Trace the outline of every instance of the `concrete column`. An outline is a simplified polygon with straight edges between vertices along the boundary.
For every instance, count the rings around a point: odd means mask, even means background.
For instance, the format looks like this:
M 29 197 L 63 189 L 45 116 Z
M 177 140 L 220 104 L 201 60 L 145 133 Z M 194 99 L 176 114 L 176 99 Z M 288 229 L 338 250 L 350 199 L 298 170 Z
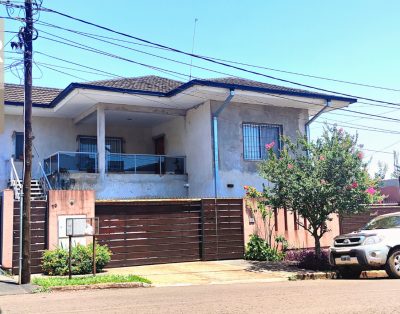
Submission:
M 98 104 L 97 113 L 97 141 L 98 163 L 98 170 L 101 178 L 104 178 L 106 169 L 106 165 L 105 140 L 105 111 L 103 106 L 99 105 Z
M 13 190 L 7 189 L 2 192 L 3 200 L 2 198 L 3 204 L 0 203 L 0 211 L 2 208 L 2 233 L 3 231 L 2 239 L 2 243 L 0 243 L 0 247 L 2 251 L 2 259 L 0 263 L 4 268 L 10 269 L 12 268 L 13 248 L 13 229 L 14 207 L 14 195 Z

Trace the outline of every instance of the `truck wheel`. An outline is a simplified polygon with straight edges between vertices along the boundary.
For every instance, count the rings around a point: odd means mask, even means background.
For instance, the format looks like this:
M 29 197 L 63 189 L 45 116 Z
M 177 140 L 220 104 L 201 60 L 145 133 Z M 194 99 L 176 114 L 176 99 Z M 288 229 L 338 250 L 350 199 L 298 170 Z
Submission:
M 400 279 L 400 249 L 395 249 L 391 254 L 388 259 L 386 265 L 386 271 L 389 277 L 391 278 Z
M 343 267 L 337 269 L 338 277 L 338 278 L 345 279 L 359 279 L 361 274 L 362 270 L 355 268 L 349 268 Z

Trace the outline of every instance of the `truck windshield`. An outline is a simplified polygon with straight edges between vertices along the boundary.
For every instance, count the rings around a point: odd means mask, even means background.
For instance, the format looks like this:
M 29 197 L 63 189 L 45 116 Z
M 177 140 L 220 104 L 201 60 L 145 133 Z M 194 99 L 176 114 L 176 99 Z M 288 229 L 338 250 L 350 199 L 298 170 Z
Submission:
M 396 228 L 400 228 L 400 216 L 387 216 L 385 217 L 378 217 L 372 220 L 366 225 L 362 228 L 362 230 L 366 230 L 385 229 Z

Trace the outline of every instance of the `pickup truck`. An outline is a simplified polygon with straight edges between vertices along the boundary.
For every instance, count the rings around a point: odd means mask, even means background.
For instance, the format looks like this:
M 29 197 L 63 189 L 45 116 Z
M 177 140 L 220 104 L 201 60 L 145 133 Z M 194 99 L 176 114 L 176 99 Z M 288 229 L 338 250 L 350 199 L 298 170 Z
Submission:
M 338 236 L 334 239 L 334 243 L 329 250 L 329 261 L 331 265 L 335 267 L 340 277 L 346 279 L 353 279 L 358 278 L 363 270 L 384 269 L 391 278 L 400 279 L 400 212 L 396 212 L 379 216 L 373 219 L 358 231 L 343 235 Z

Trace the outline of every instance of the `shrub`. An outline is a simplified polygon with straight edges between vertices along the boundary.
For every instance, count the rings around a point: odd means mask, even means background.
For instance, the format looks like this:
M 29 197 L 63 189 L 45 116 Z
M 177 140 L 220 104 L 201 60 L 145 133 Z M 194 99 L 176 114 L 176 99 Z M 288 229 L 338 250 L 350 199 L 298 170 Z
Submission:
M 285 260 L 290 261 L 294 261 L 298 262 L 298 266 L 305 269 L 314 270 L 326 271 L 332 268 L 329 263 L 329 259 L 328 252 L 323 250 L 320 256 L 316 255 L 314 250 L 309 250 L 304 249 L 300 250 L 291 250 L 286 253 Z
M 54 250 L 46 250 L 43 254 L 42 269 L 45 274 L 53 276 L 56 275 L 64 275 L 68 274 L 68 265 L 69 257 L 68 250 L 62 248 L 58 248 Z M 88 274 L 92 272 L 93 252 L 92 244 L 86 245 L 88 246 L 78 245 L 72 248 L 71 257 L 72 274 L 76 275 L 81 274 Z M 107 246 L 96 244 L 96 270 L 101 272 L 111 258 L 111 252 Z
M 279 251 L 276 249 L 270 247 L 265 240 L 258 236 L 253 234 L 250 239 L 246 247 L 245 258 L 249 260 L 266 261 L 281 261 L 284 257 L 284 253 Z

